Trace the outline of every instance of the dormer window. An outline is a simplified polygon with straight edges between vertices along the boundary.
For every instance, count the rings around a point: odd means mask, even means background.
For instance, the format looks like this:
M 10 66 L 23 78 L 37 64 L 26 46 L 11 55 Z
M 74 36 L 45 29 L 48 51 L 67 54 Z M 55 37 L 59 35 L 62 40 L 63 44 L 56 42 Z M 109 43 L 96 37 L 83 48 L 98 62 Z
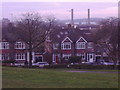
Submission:
M 71 44 L 73 43 L 69 37 L 67 37 L 62 41 L 61 48 L 61 49 L 66 50 L 72 49 L 71 48 Z
M 71 43 L 69 42 L 65 42 L 63 43 L 62 44 L 62 49 L 68 50 L 71 49 Z
M 82 37 L 80 37 L 76 43 L 76 49 L 85 49 L 86 47 L 86 45 L 87 41 Z
M 0 42 L 0 49 L 9 49 L 9 42 Z
M 25 43 L 23 42 L 16 42 L 15 45 L 15 49 L 25 49 Z
M 76 44 L 76 49 L 85 49 L 85 42 L 79 42 L 77 43 Z

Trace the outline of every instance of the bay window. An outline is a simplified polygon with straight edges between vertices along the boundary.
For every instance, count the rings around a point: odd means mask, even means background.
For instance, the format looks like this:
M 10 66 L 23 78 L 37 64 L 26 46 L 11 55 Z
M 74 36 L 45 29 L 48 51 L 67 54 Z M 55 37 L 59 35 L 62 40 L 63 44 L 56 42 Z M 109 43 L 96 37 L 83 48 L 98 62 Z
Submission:
M 15 58 L 17 60 L 25 60 L 25 53 L 16 53 Z
M 85 53 L 81 53 L 79 54 L 76 55 L 79 56 L 83 59 L 81 60 L 85 60 Z
M 9 54 L 1 54 L 0 56 L 1 58 L 0 59 L 3 60 L 9 60 Z
M 72 54 L 63 54 L 63 58 L 66 60 L 68 60 L 71 55 Z

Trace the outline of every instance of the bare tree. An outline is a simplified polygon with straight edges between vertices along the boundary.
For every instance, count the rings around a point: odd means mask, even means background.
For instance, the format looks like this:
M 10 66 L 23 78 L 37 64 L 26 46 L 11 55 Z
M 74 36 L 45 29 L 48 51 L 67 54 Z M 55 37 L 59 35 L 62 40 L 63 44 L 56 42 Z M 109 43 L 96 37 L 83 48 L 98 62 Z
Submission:
M 94 38 L 95 43 L 99 45 L 102 49 L 104 52 L 105 50 L 105 53 L 109 56 L 109 60 L 110 58 L 114 63 L 115 68 L 116 68 L 116 64 L 118 61 L 118 23 L 119 19 L 115 18 L 110 18 L 106 20 L 101 22 L 101 28 L 95 33 Z
M 45 40 L 47 36 L 48 36 L 52 29 L 51 26 L 52 28 L 52 24 L 54 21 L 54 19 L 51 19 L 46 22 L 44 22 L 38 13 L 28 13 L 24 14 L 22 18 L 17 22 L 16 31 L 17 33 L 24 42 L 28 45 L 29 57 L 29 67 L 33 66 L 32 65 L 32 54 L 33 50 L 43 43 Z

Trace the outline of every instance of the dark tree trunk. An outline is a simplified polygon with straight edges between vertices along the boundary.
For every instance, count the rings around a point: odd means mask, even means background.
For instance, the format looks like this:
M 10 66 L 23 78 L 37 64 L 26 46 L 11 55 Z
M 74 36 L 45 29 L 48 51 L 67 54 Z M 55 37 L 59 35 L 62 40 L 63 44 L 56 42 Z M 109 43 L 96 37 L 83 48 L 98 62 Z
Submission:
M 29 50 L 29 66 L 31 69 L 32 65 L 32 50 Z
M 30 42 L 29 47 L 29 68 L 33 67 L 32 66 L 32 44 Z

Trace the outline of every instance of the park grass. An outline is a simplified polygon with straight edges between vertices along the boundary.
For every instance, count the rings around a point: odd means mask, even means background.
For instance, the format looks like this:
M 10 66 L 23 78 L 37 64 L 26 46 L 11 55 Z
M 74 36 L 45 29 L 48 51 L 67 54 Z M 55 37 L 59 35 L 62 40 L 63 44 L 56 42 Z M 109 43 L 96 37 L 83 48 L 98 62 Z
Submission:
M 86 73 L 67 72 L 65 71 L 68 70 L 69 71 L 71 69 L 66 69 L 66 70 L 62 69 L 30 69 L 26 68 L 8 67 L 3 67 L 2 70 L 2 76 L 3 80 L 2 82 L 3 88 L 118 88 L 118 74 L 116 73 L 102 73 L 84 72 Z

